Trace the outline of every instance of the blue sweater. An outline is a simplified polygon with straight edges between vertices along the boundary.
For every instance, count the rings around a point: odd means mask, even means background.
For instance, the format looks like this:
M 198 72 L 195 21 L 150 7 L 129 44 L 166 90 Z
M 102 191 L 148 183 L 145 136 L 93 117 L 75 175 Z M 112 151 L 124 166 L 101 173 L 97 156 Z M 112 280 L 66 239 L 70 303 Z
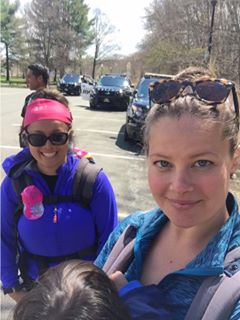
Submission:
M 85 208 L 78 203 L 69 202 L 67 203 L 61 202 L 56 205 L 50 204 L 44 204 L 44 213 L 40 219 L 34 220 L 29 220 L 22 213 L 17 225 L 19 241 L 21 243 L 22 251 L 26 251 L 32 254 L 50 257 L 63 256 L 69 255 L 80 251 L 83 249 L 96 245 L 96 252 L 91 255 L 87 255 L 84 259 L 93 261 L 100 251 L 117 223 L 117 208 L 114 193 L 110 183 L 104 172 L 100 170 L 95 183 L 90 208 Z M 18 266 L 16 263 L 17 252 L 16 229 L 14 214 L 18 204 L 17 196 L 13 189 L 11 179 L 8 175 L 14 166 L 32 158 L 27 147 L 15 156 L 7 157 L 3 164 L 3 167 L 7 175 L 1 185 L 1 280 L 4 288 L 9 288 L 14 287 L 19 284 L 18 273 Z M 68 154 L 66 163 L 59 167 L 57 171 L 57 180 L 54 192 L 55 195 L 72 195 L 73 185 L 73 179 L 79 160 L 76 156 Z M 45 195 L 50 195 L 51 192 L 46 182 L 39 171 L 28 165 L 22 169 L 29 173 L 33 180 L 33 184 Z M 28 262 L 27 273 L 32 279 L 36 279 L 39 274 L 37 263 L 32 257 L 28 257 Z M 55 224 L 53 220 L 55 206 L 57 209 L 58 220 Z
M 204 277 L 208 276 L 222 274 L 224 266 L 224 259 L 227 253 L 236 247 L 240 246 L 240 215 L 238 209 L 237 203 L 230 193 L 227 200 L 230 217 L 215 236 L 211 239 L 205 248 L 184 268 L 173 273 L 168 274 L 158 285 L 150 285 L 143 288 L 134 285 L 132 292 L 128 292 L 124 288 L 121 292 L 122 298 L 127 305 L 129 309 L 133 319 L 160 319 L 183 320 L 202 282 Z M 165 224 L 168 220 L 162 211 L 158 209 L 154 209 L 148 212 L 138 212 L 129 216 L 113 231 L 95 263 L 99 268 L 103 266 L 114 244 L 127 225 L 133 225 L 137 229 L 137 233 L 134 248 L 134 259 L 126 271 L 125 276 L 129 281 L 140 280 L 143 262 L 150 246 L 154 238 Z M 230 320 L 240 320 L 240 301 L 233 311 Z

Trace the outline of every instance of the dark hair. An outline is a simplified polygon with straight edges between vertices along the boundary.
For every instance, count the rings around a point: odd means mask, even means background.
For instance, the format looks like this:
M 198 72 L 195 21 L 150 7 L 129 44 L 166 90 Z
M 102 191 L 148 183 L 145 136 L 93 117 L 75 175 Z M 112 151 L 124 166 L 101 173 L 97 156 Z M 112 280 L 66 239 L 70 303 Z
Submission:
M 171 102 L 160 105 L 157 104 L 152 107 L 146 118 L 144 128 L 144 146 L 146 154 L 148 154 L 149 144 L 149 135 L 152 124 L 156 122 L 161 118 L 168 116 L 174 118 L 180 118 L 183 114 L 188 114 L 196 118 L 206 121 L 206 123 L 211 122 L 221 123 L 223 127 L 223 138 L 227 138 L 229 140 L 230 148 L 230 154 L 233 155 L 238 146 L 239 132 L 239 120 L 236 116 L 233 105 L 233 101 L 229 101 L 232 98 L 230 94 L 228 99 L 223 103 L 219 105 L 214 105 L 210 106 L 192 96 L 187 95 L 182 97 L 181 96 Z M 210 79 L 216 76 L 211 71 L 207 69 L 195 67 L 189 67 L 178 74 L 173 78 L 176 80 L 186 80 L 195 81 L 199 79 Z
M 42 76 L 43 80 L 45 85 L 47 85 L 49 77 L 49 73 L 48 68 L 47 68 L 40 64 L 32 64 L 28 66 L 28 69 L 32 71 L 33 75 L 36 77 Z
M 16 306 L 13 317 L 14 320 L 77 320 L 131 320 L 126 309 L 118 296 L 117 291 L 114 284 L 102 270 L 89 262 L 77 260 L 71 260 L 63 263 L 51 268 L 39 279 L 38 284 L 35 288 L 28 292 Z

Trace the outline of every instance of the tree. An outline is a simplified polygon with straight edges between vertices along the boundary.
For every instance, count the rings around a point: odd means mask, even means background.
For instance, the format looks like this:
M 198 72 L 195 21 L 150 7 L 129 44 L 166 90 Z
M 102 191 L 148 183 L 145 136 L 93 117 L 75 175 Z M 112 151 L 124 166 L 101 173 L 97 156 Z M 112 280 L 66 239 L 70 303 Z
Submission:
M 176 73 L 181 69 L 190 65 L 199 65 L 206 66 L 204 58 L 208 45 L 210 31 L 212 8 L 211 0 L 153 0 L 150 7 L 146 8 L 145 27 L 147 33 L 139 49 L 142 55 L 143 61 L 143 66 L 150 71 L 169 73 Z M 215 70 L 217 74 L 227 77 L 240 83 L 240 4 L 239 0 L 218 0 L 216 6 L 213 33 L 213 38 L 211 60 L 209 67 Z
M 148 36 L 144 40 L 141 47 L 145 52 L 146 60 L 148 69 L 151 65 L 157 72 L 177 73 L 179 69 L 184 67 L 189 64 L 203 64 L 203 57 L 205 49 L 205 44 L 207 42 L 208 15 L 204 14 L 208 12 L 207 5 L 205 0 L 179 0 L 155 0 L 152 6 L 146 10 L 146 24 L 145 26 L 148 32 Z
M 9 0 L 1 0 L 1 42 L 5 45 L 6 65 L 6 80 L 9 81 L 10 73 L 10 69 L 9 58 L 11 53 L 11 49 L 14 42 L 17 37 L 17 26 L 18 20 L 15 15 L 19 7 L 19 1 L 13 2 L 15 3 L 10 3 Z
M 95 12 L 94 24 L 93 29 L 94 41 L 93 39 L 94 45 L 94 55 L 93 62 L 92 77 L 95 78 L 95 71 L 98 60 L 103 59 L 111 53 L 111 54 L 115 52 L 115 51 L 119 49 L 119 47 L 114 41 L 111 37 L 116 31 L 115 27 L 109 23 L 107 16 L 98 9 L 96 9 Z
M 29 43 L 31 54 L 50 69 L 60 70 L 60 74 L 64 72 L 66 66 L 68 66 L 72 57 L 75 57 L 76 53 L 83 52 L 91 40 L 91 35 L 90 31 L 91 23 L 88 19 L 88 12 L 89 8 L 85 5 L 83 0 L 32 0 L 30 7 L 26 11 L 29 34 Z

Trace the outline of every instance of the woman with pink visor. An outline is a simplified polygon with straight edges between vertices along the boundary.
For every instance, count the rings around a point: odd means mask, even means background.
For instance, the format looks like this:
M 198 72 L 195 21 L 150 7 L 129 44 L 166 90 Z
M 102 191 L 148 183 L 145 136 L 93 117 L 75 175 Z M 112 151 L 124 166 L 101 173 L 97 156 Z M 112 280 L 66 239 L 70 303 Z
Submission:
M 73 142 L 72 116 L 67 104 L 52 99 L 38 98 L 29 104 L 23 121 L 24 133 L 28 146 L 18 153 L 5 159 L 3 165 L 6 175 L 1 186 L 1 277 L 4 293 L 10 295 L 15 301 L 19 301 L 26 291 L 32 288 L 36 279 L 47 269 L 64 261 L 74 258 L 93 261 L 102 248 L 109 235 L 117 223 L 117 210 L 115 196 L 111 185 L 103 170 L 98 171 L 93 187 L 91 201 L 87 206 L 79 201 L 69 200 L 73 193 L 73 187 L 75 175 L 80 162 L 84 161 L 72 149 Z M 16 192 L 13 181 L 21 182 L 26 175 L 31 178 L 31 183 L 25 187 L 19 195 Z M 16 211 L 21 201 L 23 205 L 21 213 L 16 220 Z M 61 198 L 61 201 L 44 202 L 44 198 Z

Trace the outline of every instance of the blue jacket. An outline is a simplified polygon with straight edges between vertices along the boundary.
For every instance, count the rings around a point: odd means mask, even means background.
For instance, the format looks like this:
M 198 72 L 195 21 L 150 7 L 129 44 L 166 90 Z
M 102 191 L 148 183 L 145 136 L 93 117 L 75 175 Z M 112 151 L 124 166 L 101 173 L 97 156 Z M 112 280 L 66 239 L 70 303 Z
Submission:
M 224 259 L 227 253 L 236 247 L 240 246 L 240 215 L 238 209 L 237 203 L 231 194 L 228 194 L 227 203 L 230 213 L 230 217 L 215 236 L 211 239 L 207 245 L 185 268 L 169 274 L 157 285 L 150 285 L 143 288 L 136 286 L 132 291 L 126 290 L 122 293 L 122 298 L 129 308 L 131 314 L 133 319 L 163 319 L 180 320 L 184 319 L 191 304 L 205 276 L 217 275 L 223 273 L 224 263 Z M 137 229 L 137 233 L 134 248 L 134 259 L 128 268 L 125 274 L 127 281 L 140 280 L 143 262 L 154 237 L 168 220 L 168 219 L 160 209 L 154 209 L 148 212 L 138 212 L 129 216 L 113 231 L 95 263 L 99 268 L 103 266 L 114 244 L 128 224 L 133 225 Z M 240 301 L 236 306 L 230 318 L 232 320 L 240 320 Z
M 78 203 L 71 202 L 67 203 L 62 202 L 57 204 L 57 211 L 58 219 L 57 224 L 53 222 L 55 204 L 44 204 L 44 213 L 40 219 L 34 220 L 29 220 L 22 213 L 17 225 L 19 241 L 21 244 L 21 250 L 37 255 L 52 257 L 69 255 L 80 251 L 83 249 L 96 245 L 96 251 L 92 255 L 88 255 L 83 259 L 90 260 L 94 260 L 102 248 L 111 232 L 117 224 L 117 208 L 114 193 L 110 183 L 104 172 L 100 170 L 95 183 L 90 208 L 84 208 Z M 8 157 L 3 163 L 3 167 L 7 175 L 3 181 L 1 187 L 1 280 L 4 288 L 12 288 L 19 284 L 18 273 L 18 266 L 16 263 L 17 252 L 16 227 L 16 220 L 14 220 L 14 214 L 18 204 L 17 196 L 13 189 L 11 179 L 8 175 L 13 167 L 31 158 L 29 149 L 25 148 L 15 156 Z M 55 187 L 54 195 L 72 195 L 74 174 L 80 159 L 73 155 L 68 154 L 66 163 L 59 167 L 57 171 L 58 178 Z M 51 192 L 46 182 L 39 171 L 28 165 L 21 169 L 29 173 L 33 180 L 33 184 L 45 195 L 50 195 Z M 27 266 L 28 276 L 35 280 L 38 276 L 39 269 L 37 263 L 32 257 L 28 257 Z

